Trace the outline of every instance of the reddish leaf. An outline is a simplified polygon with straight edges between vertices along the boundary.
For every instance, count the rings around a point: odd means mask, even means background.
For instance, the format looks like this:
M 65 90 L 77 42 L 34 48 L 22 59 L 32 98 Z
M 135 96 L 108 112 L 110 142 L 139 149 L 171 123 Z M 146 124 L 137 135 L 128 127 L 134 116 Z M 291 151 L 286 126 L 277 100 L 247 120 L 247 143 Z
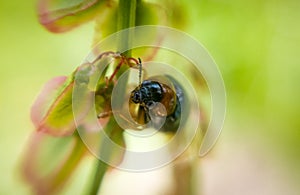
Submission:
M 72 95 L 74 80 L 73 74 L 69 77 L 57 77 L 51 80 L 46 84 L 33 105 L 31 111 L 31 116 L 32 120 L 38 131 L 46 132 L 56 136 L 69 135 L 73 133 L 76 127 L 73 119 L 72 104 Z
M 57 96 L 60 90 L 67 79 L 67 77 L 65 76 L 59 76 L 61 77 L 56 77 L 48 81 L 45 85 L 40 93 L 37 97 L 34 103 L 31 108 L 31 117 L 32 121 L 37 128 L 44 117 L 56 96 Z
M 72 29 L 78 26 L 95 18 L 95 16 L 101 13 L 103 9 L 105 9 L 108 4 L 106 0 L 77 0 L 73 1 L 59 0 L 39 0 L 38 5 L 38 11 L 39 19 L 40 23 L 46 27 L 49 31 L 58 33 L 67 31 Z
M 49 109 L 47 113 L 37 128 L 38 131 L 42 131 L 56 136 L 69 135 L 73 133 L 76 127 L 75 126 L 72 109 L 72 101 L 73 81 L 72 83 L 68 85 L 60 95 L 55 100 Z
M 82 159 L 87 152 L 86 148 L 78 136 L 76 135 L 68 137 L 53 137 L 48 135 L 41 132 L 34 132 L 34 133 L 29 141 L 28 147 L 25 153 L 25 157 L 23 162 L 22 171 L 24 177 L 26 181 L 32 185 L 35 192 L 35 194 L 52 194 L 62 188 L 66 182 L 70 179 L 72 174 L 75 170 Z

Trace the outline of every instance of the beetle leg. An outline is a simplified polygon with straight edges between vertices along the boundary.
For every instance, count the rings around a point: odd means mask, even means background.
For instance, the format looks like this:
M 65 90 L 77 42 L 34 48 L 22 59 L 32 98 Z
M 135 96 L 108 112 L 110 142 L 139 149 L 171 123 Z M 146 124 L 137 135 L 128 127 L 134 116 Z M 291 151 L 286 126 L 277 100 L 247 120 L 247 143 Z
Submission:
M 115 55 L 117 53 L 112 51 L 106 51 L 108 52 L 104 52 L 100 54 L 99 55 L 92 63 L 96 62 L 97 61 L 105 56 L 111 55 Z
M 124 115 L 119 111 L 114 111 L 115 115 L 117 112 L 119 116 L 123 120 L 127 122 L 126 127 L 128 129 L 136 130 L 140 130 L 144 129 L 145 126 L 144 125 L 137 124 L 139 123 L 134 122 Z M 111 110 L 107 111 L 101 113 L 97 115 L 97 118 L 100 119 L 105 118 L 113 114 L 113 111 Z M 136 126 L 138 125 L 138 127 Z
M 112 110 L 108 110 L 110 111 L 106 111 L 99 114 L 97 116 L 98 119 L 103 118 L 105 118 L 112 114 Z
M 130 58 L 126 58 L 126 63 L 127 61 L 128 66 L 132 67 L 135 65 L 138 65 L 139 63 L 140 62 L 136 59 L 131 57 Z M 134 65 L 131 64 L 133 63 L 130 61 L 134 61 L 133 62 Z
M 121 67 L 124 61 L 123 58 L 121 58 L 119 63 L 111 76 L 110 75 L 109 82 L 111 82 L 114 77 L 117 73 L 118 71 Z

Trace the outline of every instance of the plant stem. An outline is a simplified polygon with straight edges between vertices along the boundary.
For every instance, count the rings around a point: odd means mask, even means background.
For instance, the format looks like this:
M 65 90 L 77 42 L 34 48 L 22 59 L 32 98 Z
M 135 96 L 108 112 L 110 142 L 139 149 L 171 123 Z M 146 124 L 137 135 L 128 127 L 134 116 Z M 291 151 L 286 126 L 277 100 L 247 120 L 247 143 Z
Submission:
M 118 11 L 118 19 L 117 24 L 118 30 L 121 30 L 135 26 L 135 21 L 137 2 L 138 1 L 140 2 L 140 0 L 123 0 L 119 0 Z M 87 194 L 93 195 L 97 194 L 101 185 L 104 176 L 108 167 L 108 165 L 102 161 L 101 160 L 97 160 L 96 167 L 93 178 L 91 187 L 89 189 L 89 193 Z M 131 50 L 129 49 L 131 44 L 132 38 L 132 34 L 126 33 L 122 33 L 120 37 L 118 37 L 118 50 L 122 51 L 127 50 L 121 54 L 129 57 L 131 56 Z M 101 148 L 100 152 L 102 152 L 101 149 L 105 149 L 107 153 L 108 148 L 106 148 L 106 143 L 104 142 L 100 145 Z M 110 121 L 115 119 L 111 119 L 114 117 L 111 117 L 109 123 Z M 110 151 L 108 152 L 112 152 L 114 151 Z
M 97 160 L 96 171 L 95 169 L 94 177 L 93 179 L 91 189 L 90 187 L 89 192 L 88 194 L 93 195 L 99 194 L 98 193 L 98 191 L 100 187 L 108 165 L 102 161 L 101 160 Z
M 137 0 L 119 0 L 118 15 L 118 29 L 119 31 L 125 29 L 135 26 L 136 14 Z M 132 34 L 129 34 L 129 32 L 127 33 L 122 33 L 118 39 L 119 39 L 118 42 L 119 43 L 118 48 L 120 51 L 128 50 L 122 53 L 129 58 L 131 55 L 131 50 L 129 49 L 132 41 Z

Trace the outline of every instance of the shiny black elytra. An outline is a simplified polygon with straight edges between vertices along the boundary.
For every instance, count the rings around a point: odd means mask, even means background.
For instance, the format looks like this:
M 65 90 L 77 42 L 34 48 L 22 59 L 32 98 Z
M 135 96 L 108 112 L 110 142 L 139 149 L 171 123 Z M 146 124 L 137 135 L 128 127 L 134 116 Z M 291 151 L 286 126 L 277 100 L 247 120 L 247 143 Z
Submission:
M 159 128 L 160 131 L 171 132 L 176 132 L 179 127 L 182 113 L 181 106 L 184 106 L 184 95 L 183 90 L 179 83 L 175 79 L 168 75 L 164 75 L 163 77 L 152 77 L 148 79 L 143 81 L 139 86 L 134 89 L 131 93 L 129 101 L 129 110 L 132 117 L 138 124 L 143 125 L 147 123 L 151 120 L 152 123 L 155 128 Z M 165 120 L 162 126 L 161 125 L 162 121 L 165 117 Z M 168 82 L 161 82 L 158 80 L 163 80 Z M 150 119 L 150 113 L 153 116 Z

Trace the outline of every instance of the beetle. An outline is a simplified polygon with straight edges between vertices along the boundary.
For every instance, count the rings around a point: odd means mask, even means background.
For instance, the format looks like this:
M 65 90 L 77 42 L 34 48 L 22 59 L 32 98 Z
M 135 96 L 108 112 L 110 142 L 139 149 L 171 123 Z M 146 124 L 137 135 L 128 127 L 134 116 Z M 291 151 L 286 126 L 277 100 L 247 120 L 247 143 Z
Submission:
M 140 58 L 138 58 L 138 63 L 135 58 L 124 58 L 124 61 L 132 60 L 139 68 L 139 85 L 135 89 L 131 91 L 128 104 L 129 112 L 133 120 L 137 125 L 142 126 L 150 122 L 152 123 L 152 127 L 160 131 L 167 132 L 176 132 L 178 129 L 181 123 L 185 121 L 180 119 L 183 118 L 182 107 L 187 106 L 187 102 L 185 97 L 183 88 L 176 79 L 169 75 L 154 76 L 141 81 L 142 69 L 142 63 Z M 106 117 L 112 113 L 111 108 L 110 110 L 99 114 L 97 117 L 102 118 Z M 120 67 L 124 62 L 118 64 L 116 69 L 108 81 L 111 81 Z M 127 119 L 128 122 L 133 121 L 128 119 Z
M 182 110 L 182 106 L 186 106 L 186 101 L 184 96 L 184 92 L 183 88 L 172 76 L 168 75 L 157 76 L 151 77 L 141 82 L 141 78 L 142 64 L 139 58 L 139 62 L 140 67 L 139 76 L 140 84 L 131 92 L 129 100 L 129 110 L 130 114 L 134 121 L 140 125 L 143 125 L 151 121 L 154 128 L 164 132 L 176 132 L 181 122 Z

